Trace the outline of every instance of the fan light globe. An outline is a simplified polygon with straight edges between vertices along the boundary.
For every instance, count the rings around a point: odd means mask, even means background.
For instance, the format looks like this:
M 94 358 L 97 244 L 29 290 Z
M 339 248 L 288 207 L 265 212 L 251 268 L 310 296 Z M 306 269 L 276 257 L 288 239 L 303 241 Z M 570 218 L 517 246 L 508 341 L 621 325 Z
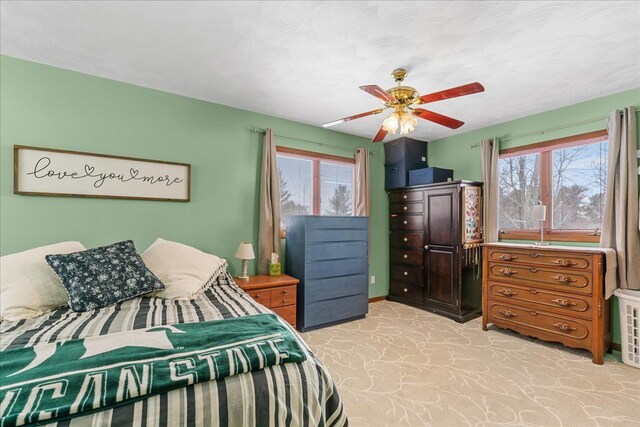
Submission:
M 400 116 L 400 135 L 405 135 L 415 130 L 417 124 L 417 120 L 414 116 L 407 112 L 403 112 Z
M 382 128 L 386 131 L 392 134 L 395 134 L 399 126 L 399 115 L 396 111 L 383 121 Z

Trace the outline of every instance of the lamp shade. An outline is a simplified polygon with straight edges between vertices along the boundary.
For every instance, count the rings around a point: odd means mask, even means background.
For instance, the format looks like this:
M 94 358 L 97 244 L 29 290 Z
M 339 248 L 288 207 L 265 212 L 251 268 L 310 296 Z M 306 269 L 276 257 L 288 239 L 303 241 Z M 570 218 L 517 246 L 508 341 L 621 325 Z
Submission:
M 252 245 L 250 242 L 242 242 L 239 246 L 235 254 L 235 257 L 239 259 L 245 260 L 250 259 L 255 259 L 255 256 Z
M 537 204 L 537 205 L 532 206 L 530 213 L 530 217 L 532 220 L 541 221 L 545 221 L 546 219 L 546 206 L 541 204 Z

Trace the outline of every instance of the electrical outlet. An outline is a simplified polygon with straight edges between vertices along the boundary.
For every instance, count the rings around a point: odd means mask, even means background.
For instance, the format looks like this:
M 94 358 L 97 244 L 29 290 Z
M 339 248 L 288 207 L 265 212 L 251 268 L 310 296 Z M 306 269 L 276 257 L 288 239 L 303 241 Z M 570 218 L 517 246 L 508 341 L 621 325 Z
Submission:
M 370 281 L 371 284 L 375 284 L 375 275 L 372 275 Z

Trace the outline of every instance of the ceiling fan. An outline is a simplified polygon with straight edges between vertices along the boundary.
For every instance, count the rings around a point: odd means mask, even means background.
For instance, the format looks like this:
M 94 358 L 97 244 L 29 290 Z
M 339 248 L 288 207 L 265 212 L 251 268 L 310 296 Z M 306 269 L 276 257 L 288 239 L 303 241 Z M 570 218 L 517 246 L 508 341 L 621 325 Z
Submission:
M 405 135 L 414 130 L 417 125 L 416 117 L 426 120 L 454 129 L 461 127 L 465 123 L 455 119 L 435 112 L 412 106 L 483 92 L 484 88 L 480 83 L 476 82 L 421 96 L 415 88 L 401 85 L 407 75 L 407 71 L 403 69 L 396 69 L 391 73 L 398 85 L 386 91 L 379 86 L 375 85 L 359 86 L 362 90 L 376 97 L 382 101 L 385 107 L 343 118 L 323 124 L 323 127 L 328 127 L 365 117 L 378 114 L 390 108 L 395 110 L 388 118 L 384 120 L 382 126 L 373 139 L 373 143 L 382 141 L 388 133 L 395 134 L 400 127 L 400 135 Z

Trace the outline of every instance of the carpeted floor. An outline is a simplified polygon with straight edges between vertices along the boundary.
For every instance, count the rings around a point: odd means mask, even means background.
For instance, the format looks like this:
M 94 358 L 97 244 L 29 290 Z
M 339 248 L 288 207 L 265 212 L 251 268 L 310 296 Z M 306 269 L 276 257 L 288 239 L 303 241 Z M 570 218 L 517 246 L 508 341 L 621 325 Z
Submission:
M 606 355 L 604 366 L 592 365 L 590 353 L 536 340 L 510 332 L 491 328 L 489 332 L 482 332 L 480 319 L 461 324 L 430 313 L 400 304 L 386 301 L 369 304 L 370 312 L 366 319 L 306 333 L 302 336 L 328 367 L 337 384 L 352 426 L 567 426 L 640 426 L 640 370 L 617 362 L 611 355 Z

